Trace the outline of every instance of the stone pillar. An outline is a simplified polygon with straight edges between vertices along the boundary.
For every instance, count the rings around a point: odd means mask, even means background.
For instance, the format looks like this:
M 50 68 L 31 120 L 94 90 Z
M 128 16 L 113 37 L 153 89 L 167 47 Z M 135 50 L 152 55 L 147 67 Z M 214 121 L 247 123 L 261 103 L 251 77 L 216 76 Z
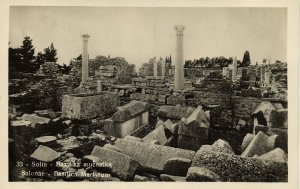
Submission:
M 183 30 L 185 29 L 184 26 L 180 25 L 175 25 L 174 28 L 176 32 L 176 50 L 175 69 L 175 88 L 176 90 L 180 90 L 184 89 L 184 77 L 183 54 Z
M 261 85 L 264 85 L 264 69 L 262 65 L 260 68 L 260 79 Z
M 236 81 L 237 71 L 237 57 L 234 57 L 233 61 L 232 72 L 232 81 Z
M 271 75 L 269 71 L 266 71 L 265 74 L 265 78 L 264 82 L 265 86 L 269 86 L 270 84 L 270 77 Z
M 223 70 L 222 75 L 227 78 L 229 77 L 229 67 L 223 67 Z
M 160 59 L 161 66 L 162 70 L 162 76 L 161 74 L 162 78 L 165 78 L 166 73 L 165 69 L 166 71 L 165 62 L 162 60 L 164 59 Z
M 101 80 L 97 80 L 97 92 L 102 92 L 102 84 Z
M 169 71 L 170 67 L 169 69 L 169 63 L 167 63 L 164 61 L 163 61 L 165 65 L 165 77 L 169 77 L 170 73 L 169 75 Z
M 85 83 L 88 79 L 89 75 L 88 64 L 88 38 L 91 37 L 87 34 L 83 35 L 82 36 L 83 40 L 83 44 L 82 61 L 82 81 L 80 82 Z
M 153 64 L 154 78 L 156 79 L 158 74 L 157 73 L 157 66 L 158 68 L 156 58 L 155 56 L 153 59 Z

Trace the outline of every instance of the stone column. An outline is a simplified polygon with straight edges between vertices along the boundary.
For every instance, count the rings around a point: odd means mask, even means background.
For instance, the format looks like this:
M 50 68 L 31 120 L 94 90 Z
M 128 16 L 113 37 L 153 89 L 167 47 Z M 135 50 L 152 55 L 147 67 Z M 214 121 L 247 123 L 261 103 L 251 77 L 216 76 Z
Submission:
M 157 65 L 156 57 L 154 57 L 153 60 L 153 64 L 154 78 L 156 79 L 158 74 L 157 73 L 158 70 L 157 69 L 158 66 Z
M 264 82 L 263 79 L 263 67 L 261 65 L 260 70 L 260 82 L 262 86 Z
M 234 57 L 233 61 L 232 74 L 232 81 L 236 81 L 237 69 L 237 57 Z
M 176 32 L 176 50 L 175 69 L 175 88 L 176 90 L 180 90 L 184 89 L 184 78 L 183 55 L 183 36 L 184 26 L 180 25 L 175 25 L 174 28 Z
M 165 69 L 166 71 L 165 63 L 162 58 L 161 60 L 160 58 L 160 61 L 162 69 L 162 76 L 161 74 L 162 78 L 165 78 L 166 73 L 164 72 L 166 72 Z
M 269 86 L 270 84 L 270 77 L 271 75 L 269 71 L 266 71 L 265 74 L 265 78 L 264 82 L 265 86 Z
M 102 92 L 102 84 L 101 80 L 97 80 L 97 92 Z
M 89 75 L 88 64 L 88 38 L 91 37 L 87 34 L 83 35 L 82 36 L 83 40 L 83 44 L 82 61 L 82 83 L 85 83 L 88 79 Z

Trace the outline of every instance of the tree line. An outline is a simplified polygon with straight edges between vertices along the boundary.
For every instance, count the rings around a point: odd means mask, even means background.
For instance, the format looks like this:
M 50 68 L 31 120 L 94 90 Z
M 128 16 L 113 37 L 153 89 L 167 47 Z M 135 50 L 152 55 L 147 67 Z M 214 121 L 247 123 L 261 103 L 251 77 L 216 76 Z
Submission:
M 202 57 L 198 59 L 190 60 L 186 60 L 184 66 L 185 68 L 198 67 L 205 67 L 209 68 L 216 67 L 228 67 L 233 62 L 233 58 L 231 57 L 227 58 L 223 56 L 219 56 L 221 57 L 211 57 L 213 58 L 207 57 Z M 250 65 L 251 64 L 250 55 L 248 51 L 247 50 L 244 54 L 242 62 L 241 60 L 237 60 L 237 63 L 238 67 L 246 67 Z
M 41 65 L 42 65 L 46 62 L 52 62 L 57 63 L 58 58 L 57 57 L 57 51 L 54 46 L 52 42 L 49 47 L 43 49 L 43 52 L 38 52 L 36 56 L 35 55 L 35 49 L 32 43 L 33 40 L 30 37 L 26 36 L 22 42 L 22 46 L 15 48 L 9 47 L 9 67 L 14 69 L 19 72 L 34 73 L 38 71 Z M 63 66 L 57 64 L 60 70 L 63 74 L 68 74 L 71 68 L 63 63 Z

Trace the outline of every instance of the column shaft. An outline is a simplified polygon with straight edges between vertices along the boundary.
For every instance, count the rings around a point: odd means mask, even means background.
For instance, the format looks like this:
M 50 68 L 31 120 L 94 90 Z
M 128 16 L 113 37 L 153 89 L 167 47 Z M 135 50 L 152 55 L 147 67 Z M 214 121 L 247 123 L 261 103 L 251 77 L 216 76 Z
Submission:
M 86 35 L 83 35 L 83 44 L 82 61 L 82 82 L 86 82 L 88 79 L 89 75 L 88 71 L 89 73 L 88 64 L 88 37 L 90 36 Z

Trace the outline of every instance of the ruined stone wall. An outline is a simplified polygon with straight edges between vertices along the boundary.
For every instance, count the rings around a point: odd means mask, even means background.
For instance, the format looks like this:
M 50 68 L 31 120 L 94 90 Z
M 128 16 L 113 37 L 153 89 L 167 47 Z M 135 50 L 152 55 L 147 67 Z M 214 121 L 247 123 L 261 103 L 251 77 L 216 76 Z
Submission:
M 10 111 L 16 115 L 18 115 L 18 112 L 31 113 L 35 110 L 40 110 L 47 109 L 51 108 L 57 111 L 61 110 L 61 100 L 63 95 L 73 93 L 72 86 L 68 86 L 64 81 L 61 81 L 55 78 L 47 78 L 39 76 L 34 76 L 21 78 L 16 80 L 24 84 L 20 89 L 17 93 L 10 92 L 9 99 L 9 103 Z M 16 82 L 13 78 L 10 82 Z
M 184 68 L 184 73 L 185 77 L 190 78 L 199 77 L 203 77 L 204 75 L 203 76 L 203 71 L 202 69 L 188 68 Z
M 189 78 L 202 77 L 203 77 L 209 73 L 209 72 L 218 71 L 222 70 L 222 68 L 205 68 L 197 67 L 194 67 L 190 68 L 184 68 L 184 73 L 185 77 Z
M 204 80 L 202 83 L 195 85 L 196 91 L 194 91 L 194 102 L 195 104 L 204 106 L 208 108 L 208 110 L 212 111 L 212 117 L 214 117 L 214 120 L 212 121 L 212 125 L 217 126 L 230 127 L 232 124 L 232 110 L 231 89 L 230 82 L 226 80 L 220 79 L 207 79 L 209 80 Z M 219 106 L 219 108 L 210 108 L 212 105 L 217 106 Z

